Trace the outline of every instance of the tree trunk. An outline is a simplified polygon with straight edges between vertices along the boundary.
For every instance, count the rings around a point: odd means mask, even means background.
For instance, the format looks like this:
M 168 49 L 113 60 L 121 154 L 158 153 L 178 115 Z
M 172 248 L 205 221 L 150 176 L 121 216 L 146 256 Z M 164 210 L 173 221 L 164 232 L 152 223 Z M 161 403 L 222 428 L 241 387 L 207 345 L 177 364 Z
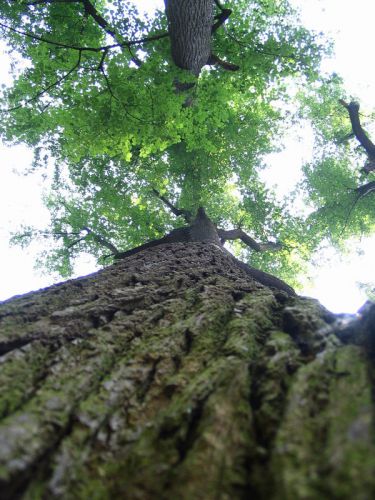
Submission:
M 290 296 L 257 283 L 214 243 L 191 242 L 160 245 L 130 256 L 95 274 L 6 301 L 0 307 L 0 386 L 0 499 L 10 499 L 205 499 L 371 499 L 375 497 L 374 406 L 372 398 L 373 371 L 368 347 L 348 343 L 353 333 L 344 328 L 341 341 L 335 331 L 335 317 L 311 299 Z M 357 339 L 367 338 L 368 320 Z
M 172 58 L 176 65 L 183 69 L 191 70 L 194 74 L 198 76 L 203 66 L 208 63 L 211 53 L 211 36 L 214 17 L 214 9 L 213 0 L 165 0 L 166 16 L 167 14 L 171 46 Z

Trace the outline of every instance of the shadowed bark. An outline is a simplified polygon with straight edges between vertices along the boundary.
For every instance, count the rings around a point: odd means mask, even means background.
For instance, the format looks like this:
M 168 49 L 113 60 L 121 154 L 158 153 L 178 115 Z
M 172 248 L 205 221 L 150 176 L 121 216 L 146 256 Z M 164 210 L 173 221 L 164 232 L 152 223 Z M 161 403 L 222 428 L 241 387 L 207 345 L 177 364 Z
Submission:
M 265 272 L 250 266 L 245 263 L 238 260 L 221 245 L 227 240 L 240 239 L 251 248 L 257 251 L 274 250 L 280 249 L 281 245 L 277 243 L 268 242 L 264 244 L 260 244 L 250 237 L 241 229 L 231 230 L 222 230 L 217 228 L 207 215 L 203 207 L 200 207 L 190 226 L 175 229 L 162 238 L 150 241 L 136 248 L 123 252 L 114 253 L 114 259 L 121 259 L 127 257 L 145 249 L 153 248 L 162 244 L 183 242 L 206 241 L 210 241 L 216 245 L 233 260 L 236 264 L 244 270 L 251 276 L 264 285 L 277 288 L 286 292 L 291 295 L 295 294 L 294 290 L 287 284 L 278 278 Z M 191 221 L 191 216 L 190 212 L 178 209 L 171 204 L 165 197 L 161 197 L 155 189 L 155 192 L 158 196 L 172 211 L 176 215 L 183 215 L 187 221 Z
M 315 301 L 272 290 L 255 281 L 212 241 L 165 244 L 136 253 L 97 273 L 6 301 L 0 305 L 0 346 L 8 346 L 0 360 L 0 497 L 5 500 L 18 498 L 37 499 L 196 499 L 373 499 L 375 492 L 374 459 L 374 406 L 372 394 L 374 385 L 374 307 L 369 305 L 357 319 L 335 317 Z

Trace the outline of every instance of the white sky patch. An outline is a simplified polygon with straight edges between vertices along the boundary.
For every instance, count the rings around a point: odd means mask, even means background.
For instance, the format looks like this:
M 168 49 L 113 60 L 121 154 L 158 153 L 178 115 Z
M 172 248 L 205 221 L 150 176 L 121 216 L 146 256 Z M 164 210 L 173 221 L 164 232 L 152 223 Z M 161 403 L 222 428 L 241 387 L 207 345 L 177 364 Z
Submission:
M 293 127 L 283 140 L 284 150 L 279 153 L 273 153 L 268 155 L 265 160 L 266 168 L 260 172 L 260 179 L 273 189 L 280 200 L 284 199 L 293 191 L 297 184 L 301 179 L 301 166 L 312 159 L 314 140 L 313 131 L 311 125 L 306 121 Z
M 49 186 L 49 182 L 44 177 L 42 172 L 37 172 L 26 176 L 21 173 L 29 169 L 32 161 L 32 152 L 26 147 L 21 145 L 9 147 L 0 144 L 0 285 L 0 301 L 13 295 L 27 292 L 33 289 L 41 288 L 62 280 L 58 275 L 43 275 L 33 268 L 38 254 L 42 250 L 41 243 L 31 244 L 26 250 L 16 246 L 10 247 L 8 243 L 12 232 L 17 230 L 22 225 L 34 226 L 41 229 L 48 227 L 50 216 L 49 212 L 42 203 L 42 194 L 45 188 Z M 86 254 L 81 256 L 78 263 L 79 275 L 91 272 L 95 269 L 95 258 Z
M 0 299 L 18 293 L 26 292 L 33 288 L 38 288 L 42 286 L 46 286 L 51 283 L 51 278 L 38 276 L 33 269 L 33 264 L 38 250 L 32 247 L 26 250 L 16 247 L 9 247 L 8 243 L 11 231 L 15 230 L 22 224 L 33 225 L 48 224 L 49 218 L 49 213 L 42 203 L 41 196 L 43 180 L 40 175 L 36 174 L 27 177 L 16 173 L 29 168 L 32 160 L 32 152 L 22 145 L 9 148 L 0 145 L 0 171 L 1 175 L 0 194 Z
M 353 96 L 359 98 L 363 107 L 374 108 L 375 84 L 375 75 L 373 65 L 374 35 L 375 5 L 374 0 L 357 0 L 353 2 L 341 0 L 290 0 L 293 5 L 300 8 L 302 21 L 305 26 L 316 31 L 321 31 L 333 38 L 335 42 L 335 56 L 324 63 L 323 69 L 329 72 L 336 71 L 343 77 L 348 90 Z
M 41 195 L 46 183 L 38 172 L 28 177 L 19 176 L 12 170 L 25 171 L 30 167 L 32 153 L 22 146 L 17 146 L 11 149 L 0 146 L 0 299 L 48 285 L 60 280 L 53 276 L 42 276 L 33 267 L 38 249 L 36 244 L 25 250 L 15 247 L 8 248 L 9 232 L 15 230 L 22 224 L 42 226 L 48 224 L 48 213 L 41 203 Z M 360 100 L 362 110 L 374 109 L 375 81 L 373 66 L 373 27 L 375 16 L 375 2 L 371 0 L 358 0 L 354 3 L 341 0 L 291 0 L 293 5 L 300 7 L 303 23 L 308 27 L 332 36 L 335 41 L 335 57 L 323 63 L 323 68 L 329 72 L 335 71 L 344 77 L 349 94 Z M 307 285 L 302 294 L 316 297 L 327 307 L 335 312 L 355 312 L 366 299 L 365 294 L 356 287 L 358 282 L 375 282 L 375 267 L 372 262 L 375 251 L 375 237 L 360 242 L 362 256 L 353 253 L 348 257 L 340 257 L 331 250 L 315 256 L 315 264 L 310 267 L 310 278 L 315 280 L 314 286 Z M 261 173 L 263 179 L 275 186 L 278 196 L 286 196 L 300 179 L 300 166 L 311 156 L 312 146 L 311 131 L 300 129 L 292 132 L 286 139 L 284 153 L 269 155 L 268 160 L 269 167 Z M 79 276 L 96 270 L 93 256 L 83 255 L 77 267 Z M 135 2 L 140 10 L 149 11 L 153 8 L 164 9 L 164 0 L 140 0 Z M 0 54 L 1 62 L 0 83 L 9 83 L 8 69 L 9 61 L 1 55 L 2 47 L 0 43 Z
M 353 251 L 348 255 L 340 255 L 331 248 L 315 255 L 315 259 L 326 262 L 324 266 L 318 267 L 312 264 L 310 267 L 310 278 L 313 282 L 311 285 L 307 284 L 303 291 L 303 294 L 317 298 L 330 310 L 337 313 L 344 312 L 355 313 L 366 300 L 366 293 L 358 286 L 360 283 L 367 284 L 375 281 L 374 264 L 373 264 L 375 249 L 374 238 L 366 238 L 358 246 L 358 242 L 353 242 Z

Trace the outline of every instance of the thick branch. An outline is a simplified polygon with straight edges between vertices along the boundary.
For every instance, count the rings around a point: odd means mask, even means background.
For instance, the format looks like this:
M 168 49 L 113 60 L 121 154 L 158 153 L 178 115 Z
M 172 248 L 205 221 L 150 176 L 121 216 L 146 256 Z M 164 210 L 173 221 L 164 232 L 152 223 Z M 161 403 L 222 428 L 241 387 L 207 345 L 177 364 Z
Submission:
M 260 252 L 270 250 L 275 251 L 281 249 L 281 244 L 272 242 L 262 243 L 258 243 L 241 229 L 237 229 L 229 230 L 218 229 L 218 234 L 223 243 L 228 240 L 241 239 L 244 243 L 255 251 Z
M 249 274 L 252 278 L 266 286 L 271 287 L 285 291 L 288 295 L 295 296 L 296 294 L 293 288 L 286 283 L 282 280 L 270 274 L 255 268 L 239 260 L 232 256 L 232 257 L 236 262 L 238 266 Z
M 217 56 L 213 54 L 211 54 L 208 60 L 207 64 L 210 65 L 218 65 L 224 69 L 227 70 L 232 71 L 236 71 L 240 69 L 238 65 L 225 61 Z
M 114 30 L 112 30 L 109 24 L 100 14 L 95 8 L 89 0 L 81 0 L 83 4 L 86 13 L 91 16 L 104 31 L 111 36 L 118 42 L 117 36 Z
M 229 9 L 225 9 L 220 5 L 219 1 L 215 0 L 215 3 L 220 10 L 221 10 L 220 14 L 216 15 L 215 18 L 217 20 L 212 27 L 212 31 L 211 32 L 213 33 L 228 19 L 232 12 L 233 11 Z
M 189 227 L 184 227 L 180 228 L 177 228 L 173 230 L 165 236 L 159 239 L 155 239 L 140 246 L 123 252 L 118 253 L 114 256 L 116 260 L 118 259 L 122 259 L 129 256 L 139 252 L 145 249 L 157 246 L 162 244 L 184 242 L 190 241 L 190 236 Z
M 148 242 L 136 248 L 116 254 L 114 259 L 122 259 L 129 256 L 149 248 L 155 247 L 162 244 L 195 241 L 201 241 L 210 242 L 222 248 L 223 252 L 231 257 L 236 264 L 247 272 L 253 278 L 263 284 L 272 287 L 283 290 L 290 295 L 295 295 L 294 291 L 291 287 L 281 280 L 269 274 L 257 269 L 253 268 L 242 262 L 236 259 L 233 255 L 220 245 L 219 237 L 225 236 L 229 239 L 241 238 L 246 243 L 257 251 L 263 250 L 262 246 L 257 243 L 245 233 L 241 229 L 232 231 L 218 230 L 211 220 L 207 216 L 204 209 L 200 207 L 196 216 L 191 226 L 175 229 L 162 238 Z M 179 211 L 172 206 L 173 209 Z
M 349 114 L 350 119 L 353 131 L 357 139 L 370 157 L 375 157 L 375 146 L 369 138 L 364 130 L 361 125 L 359 117 L 359 104 L 353 101 L 348 104 L 343 100 L 338 101 L 346 108 Z
M 360 199 L 361 198 L 362 198 L 370 193 L 375 191 L 375 181 L 371 181 L 371 182 L 365 184 L 359 187 L 355 190 L 358 194 Z

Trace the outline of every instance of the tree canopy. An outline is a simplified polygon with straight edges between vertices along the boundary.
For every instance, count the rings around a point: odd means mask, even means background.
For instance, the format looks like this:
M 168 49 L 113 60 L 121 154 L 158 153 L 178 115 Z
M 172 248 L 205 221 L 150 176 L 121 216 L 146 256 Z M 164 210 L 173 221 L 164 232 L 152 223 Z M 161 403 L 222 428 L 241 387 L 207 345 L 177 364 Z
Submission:
M 32 238 L 50 236 L 56 244 L 51 248 L 47 245 L 43 264 L 67 277 L 73 272 L 74 258 L 82 252 L 93 253 L 102 265 L 110 261 L 113 248 L 127 250 L 183 225 L 183 217 L 174 217 L 166 208 L 162 196 L 174 205 L 193 212 L 203 205 L 213 221 L 225 229 L 241 228 L 259 242 L 280 242 L 279 252 L 251 252 L 239 244 L 234 248 L 245 259 L 296 284 L 300 273 L 314 250 L 328 240 L 339 246 L 351 235 L 370 234 L 374 229 L 374 201 L 371 189 L 362 196 L 360 190 L 374 175 L 371 169 L 363 170 L 365 150 L 355 136 L 348 139 L 354 125 L 347 109 L 338 100 L 348 100 L 338 75 L 322 75 L 319 62 L 331 49 L 330 43 L 320 34 L 305 29 L 287 0 L 234 0 L 224 6 L 232 11 L 225 23 L 213 31 L 211 43 L 215 57 L 239 67 L 236 72 L 219 65 L 204 65 L 198 75 L 178 67 L 172 57 L 167 18 L 163 9 L 149 15 L 139 12 L 135 4 L 118 0 L 28 0 L 16 2 L 5 0 L 0 7 L 0 28 L 14 60 L 14 81 L 10 88 L 3 89 L 1 135 L 8 143 L 23 142 L 35 150 L 34 168 L 54 169 L 53 189 L 46 199 L 51 215 L 51 226 L 45 229 L 22 228 L 12 240 L 26 245 Z M 285 133 L 298 119 L 313 127 L 316 144 L 313 162 L 304 167 L 304 176 L 298 190 L 282 201 L 261 181 L 260 174 L 268 154 L 282 149 Z M 199 18 L 204 1 L 190 3 Z M 280 176 L 288 175 L 288 165 L 280 165 Z M 215 2 L 213 16 L 220 16 L 221 6 Z

